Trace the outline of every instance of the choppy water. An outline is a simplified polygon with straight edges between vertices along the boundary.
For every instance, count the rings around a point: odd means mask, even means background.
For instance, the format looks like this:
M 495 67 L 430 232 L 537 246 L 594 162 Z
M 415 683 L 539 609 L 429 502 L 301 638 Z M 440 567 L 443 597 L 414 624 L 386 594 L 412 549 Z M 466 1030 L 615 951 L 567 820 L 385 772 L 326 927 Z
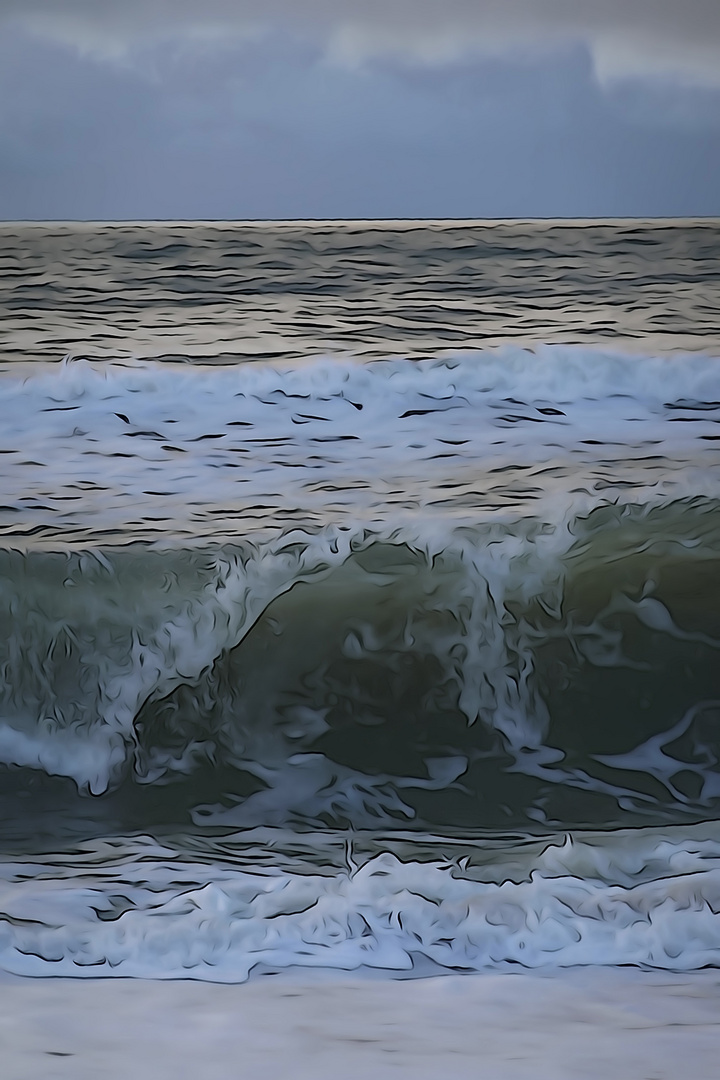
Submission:
M 719 962 L 720 754 L 720 233 L 716 222 L 545 224 L 5 226 L 0 411 L 0 808 L 4 862 L 0 875 L 0 965 L 17 972 L 235 979 L 296 964 L 418 970 L 429 964 L 471 970 L 499 964 L 633 963 L 686 969 Z
M 717 220 L 676 222 L 464 222 L 197 224 L 0 224 L 0 297 L 4 314 L 0 330 L 0 362 L 52 360 L 67 353 L 99 358 L 140 357 L 214 364 L 253 360 L 289 361 L 315 356 L 432 357 L 449 348 L 477 349 L 489 344 L 619 342 L 635 351 L 669 349 L 720 351 L 720 236 Z

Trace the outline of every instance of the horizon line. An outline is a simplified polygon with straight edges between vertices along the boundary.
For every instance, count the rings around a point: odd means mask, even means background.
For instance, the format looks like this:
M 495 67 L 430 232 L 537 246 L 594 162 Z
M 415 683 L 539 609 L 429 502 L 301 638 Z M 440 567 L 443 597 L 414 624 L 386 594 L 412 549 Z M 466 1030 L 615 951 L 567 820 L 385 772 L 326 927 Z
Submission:
M 589 224 L 635 222 L 720 222 L 720 214 L 714 215 L 651 215 L 565 216 L 439 217 L 366 217 L 230 218 L 215 217 L 201 218 L 81 218 L 0 218 L 0 226 L 99 225 L 119 226 L 130 225 L 196 225 L 211 224 L 254 226 L 294 225 L 395 224 L 463 224 L 467 225 L 488 224 L 525 224 L 548 223 L 572 224 L 585 223 Z

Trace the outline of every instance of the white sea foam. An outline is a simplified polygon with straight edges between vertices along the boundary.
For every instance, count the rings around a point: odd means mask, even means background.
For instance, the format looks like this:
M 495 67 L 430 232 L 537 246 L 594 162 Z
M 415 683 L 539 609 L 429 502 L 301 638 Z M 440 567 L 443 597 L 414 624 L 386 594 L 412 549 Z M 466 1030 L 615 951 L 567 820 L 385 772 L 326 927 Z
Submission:
M 29 378 L 2 375 L 0 480 L 3 492 L 2 528 L 11 543 L 114 543 L 134 538 L 167 543 L 189 543 L 295 526 L 322 527 L 331 523 L 392 529 L 421 514 L 424 532 L 439 518 L 460 523 L 531 513 L 568 517 L 625 488 L 663 498 L 713 492 L 710 467 L 717 464 L 717 408 L 693 409 L 691 403 L 720 401 L 720 362 L 707 356 L 624 357 L 580 347 L 544 347 L 533 352 L 508 348 L 435 361 L 356 363 L 328 359 L 284 368 L 261 365 L 212 370 L 145 363 L 127 366 L 73 361 L 52 368 L 38 364 Z M 686 413 L 663 405 L 691 402 Z M 516 475 L 501 476 L 505 466 Z
M 313 863 L 291 870 L 281 864 L 257 866 L 263 848 L 247 847 L 233 865 L 194 861 L 154 842 L 114 840 L 105 853 L 85 845 L 85 856 L 74 861 L 56 856 L 51 880 L 49 857 L 2 866 L 0 966 L 17 974 L 201 979 L 224 982 L 243 982 L 255 967 L 279 969 L 295 966 L 352 969 L 366 967 L 406 973 L 426 960 L 445 968 L 477 970 L 516 964 L 529 968 L 622 963 L 684 971 L 720 963 L 720 845 L 714 825 L 694 829 L 601 834 L 526 844 L 526 848 L 484 849 L 481 841 L 467 841 L 464 856 L 447 858 L 403 859 L 386 850 L 344 870 L 313 871 Z

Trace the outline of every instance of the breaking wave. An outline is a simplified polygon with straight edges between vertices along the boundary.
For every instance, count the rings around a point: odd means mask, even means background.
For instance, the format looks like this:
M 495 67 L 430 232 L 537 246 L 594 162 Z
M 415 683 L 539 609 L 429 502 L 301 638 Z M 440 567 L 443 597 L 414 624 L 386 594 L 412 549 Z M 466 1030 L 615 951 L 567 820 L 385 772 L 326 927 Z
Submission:
M 236 827 L 289 822 L 364 827 L 393 821 L 471 826 L 530 820 L 580 824 L 632 815 L 695 816 L 716 805 L 720 789 L 717 751 L 720 509 L 716 496 L 718 365 L 708 357 L 641 360 L 567 348 L 497 352 L 428 363 L 335 364 L 206 372 L 74 365 L 11 384 L 5 399 L 8 478 L 28 477 L 0 553 L 2 656 L 0 755 L 7 764 L 69 778 L 84 792 L 119 792 L 127 808 L 143 786 L 162 786 L 188 820 Z M 35 507 L 42 519 L 29 534 L 12 523 Z M 16 467 L 24 440 L 33 447 L 26 474 Z M 160 414 L 175 433 L 173 445 L 162 443 Z

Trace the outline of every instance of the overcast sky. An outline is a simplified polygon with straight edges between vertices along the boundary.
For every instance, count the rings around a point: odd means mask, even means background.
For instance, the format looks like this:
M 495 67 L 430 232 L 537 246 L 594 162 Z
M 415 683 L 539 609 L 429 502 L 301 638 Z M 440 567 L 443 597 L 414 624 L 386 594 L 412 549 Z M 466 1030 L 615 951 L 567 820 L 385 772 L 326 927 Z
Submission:
M 211 0 L 0 0 L 0 217 L 5 219 L 466 217 L 720 215 L 720 0 Z

